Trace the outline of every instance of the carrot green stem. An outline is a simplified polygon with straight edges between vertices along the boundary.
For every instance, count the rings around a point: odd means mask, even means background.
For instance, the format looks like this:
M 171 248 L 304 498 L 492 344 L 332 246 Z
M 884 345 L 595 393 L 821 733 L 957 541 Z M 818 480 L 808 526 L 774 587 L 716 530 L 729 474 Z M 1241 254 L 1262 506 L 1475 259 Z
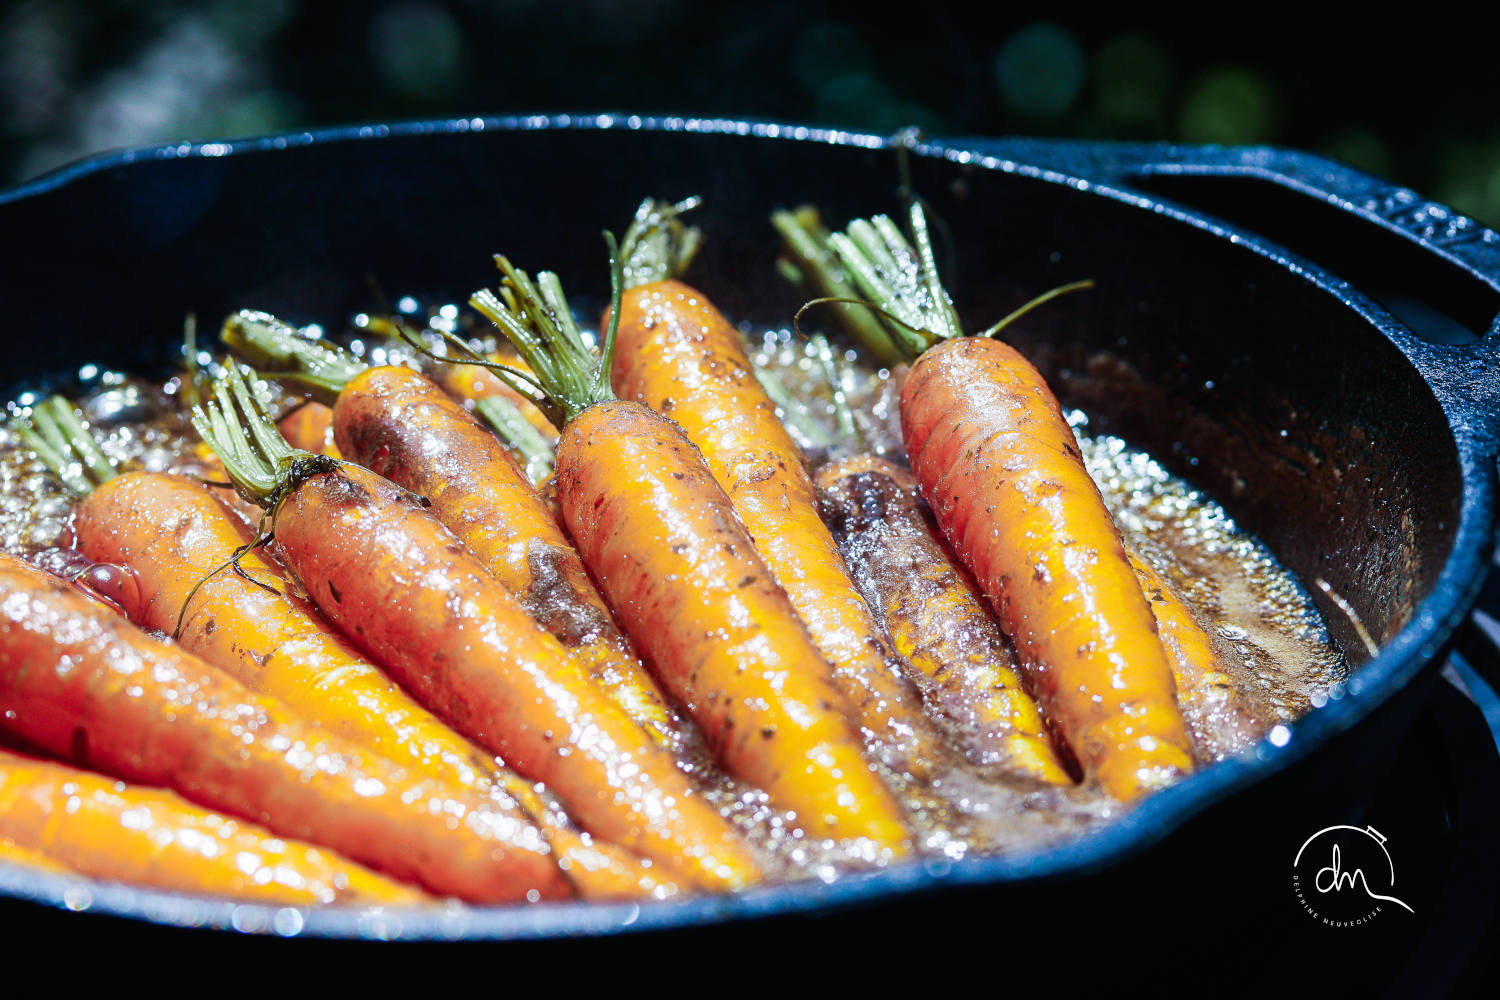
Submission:
M 35 407 L 29 419 L 16 419 L 11 425 L 22 440 L 54 474 L 58 476 L 70 492 L 80 497 L 90 494 L 94 488 L 118 474 L 113 462 L 103 453 L 86 425 L 68 401 L 60 396 L 52 396 Z
M 909 361 L 940 341 L 965 336 L 960 319 L 938 274 L 926 214 L 919 199 L 909 201 L 908 220 L 910 238 L 886 215 L 852 221 L 845 231 L 828 236 L 825 243 L 845 266 L 849 281 L 883 324 Z M 979 334 L 990 337 L 1032 310 L 1064 294 L 1094 286 L 1091 279 L 1066 284 L 1042 293 Z M 823 302 L 848 302 L 847 296 L 830 294 L 807 305 Z
M 598 354 L 587 345 L 573 317 L 558 277 L 552 272 L 540 272 L 535 281 L 503 256 L 494 258 L 504 277 L 498 293 L 483 289 L 472 296 L 469 303 L 493 322 L 511 342 L 532 371 L 541 390 L 561 412 L 565 424 L 593 404 L 616 398 L 609 383 L 609 373 L 619 321 L 624 284 L 622 255 L 613 234 L 606 232 L 604 236 L 609 249 L 611 269 L 611 294 L 610 319 Z
M 338 466 L 337 460 L 292 448 L 278 430 L 270 411 L 269 400 L 255 394 L 237 367 L 231 364 L 213 386 L 214 400 L 193 409 L 192 422 L 198 433 L 220 459 L 237 491 L 243 498 L 264 508 L 273 509 L 282 498 L 311 476 Z
M 701 205 L 701 198 L 694 196 L 671 205 L 648 197 L 641 203 L 621 242 L 623 280 L 625 288 L 633 288 L 681 275 L 690 265 L 701 245 L 701 232 L 695 227 L 684 226 L 679 216 Z
M 964 335 L 959 317 L 939 279 L 925 215 L 918 201 L 910 206 L 911 242 L 888 216 L 881 215 L 852 221 L 845 231 L 830 236 L 829 245 L 848 270 L 851 282 L 869 302 L 897 321 L 886 324 L 892 336 L 910 361 L 939 341 Z
M 982 332 L 977 336 L 988 337 L 995 336 L 1009 325 L 1034 309 L 1060 296 L 1074 292 L 1094 288 L 1093 279 L 1084 279 L 1056 287 L 1038 295 L 1022 305 Z
M 368 366 L 331 341 L 309 339 L 290 325 L 267 313 L 249 310 L 243 310 L 225 319 L 220 339 L 237 356 L 262 373 L 304 387 L 316 401 L 332 405 L 345 385 Z
M 523 470 L 535 486 L 552 477 L 555 467 L 555 456 L 551 444 L 512 401 L 502 396 L 490 396 L 475 402 L 475 411 L 513 453 L 521 458 Z
M 811 206 L 803 206 L 793 211 L 774 212 L 770 221 L 780 234 L 791 261 L 787 262 L 798 275 L 824 297 L 853 300 L 860 294 L 849 281 L 848 274 L 829 245 L 830 234 L 824 226 L 816 209 Z M 904 358 L 883 325 L 868 309 L 858 305 L 842 305 L 836 311 L 843 325 L 877 363 L 888 366 L 898 363 Z
M 793 394 L 772 367 L 756 365 L 753 370 L 757 380 L 776 406 L 778 418 L 792 430 L 805 446 L 828 448 L 836 444 L 836 439 L 807 410 L 805 400 Z
M 185 316 L 182 352 L 183 356 L 183 397 L 190 407 L 200 403 L 200 381 L 204 376 L 199 360 L 197 341 L 197 314 L 190 312 Z

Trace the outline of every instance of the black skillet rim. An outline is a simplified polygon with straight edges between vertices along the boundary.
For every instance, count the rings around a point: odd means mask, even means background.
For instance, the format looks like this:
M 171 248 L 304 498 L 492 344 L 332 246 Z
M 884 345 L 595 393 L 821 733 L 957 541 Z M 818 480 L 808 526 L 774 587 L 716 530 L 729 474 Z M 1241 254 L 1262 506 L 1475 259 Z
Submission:
M 1439 393 L 1459 455 L 1463 494 L 1452 553 L 1410 623 L 1351 678 L 1342 696 L 1298 721 L 1282 746 L 1268 740 L 1153 797 L 1089 835 L 1039 852 L 953 861 L 920 861 L 877 872 L 844 876 L 829 884 L 814 880 L 724 895 L 645 903 L 554 903 L 487 907 L 450 904 L 406 910 L 275 907 L 190 896 L 0 865 L 0 896 L 51 906 L 179 926 L 292 936 L 390 940 L 514 940 L 594 936 L 832 910 L 892 896 L 959 885 L 1001 885 L 1039 878 L 1088 874 L 1124 861 L 1218 801 L 1289 766 L 1359 721 L 1430 665 L 1470 608 L 1484 578 L 1494 525 L 1494 459 L 1483 438 L 1463 432 L 1461 418 Z M 255 153 L 311 145 L 493 130 L 616 129 L 720 134 L 884 149 L 894 140 L 853 131 L 755 121 L 610 113 L 478 117 L 348 126 L 229 141 L 176 143 L 120 151 L 84 159 L 0 193 L 0 206 L 58 188 L 85 176 L 142 161 Z M 1411 358 L 1412 335 L 1385 310 L 1331 274 L 1252 233 L 1149 196 L 1090 177 L 985 153 L 981 139 L 968 144 L 918 143 L 913 152 L 1070 186 L 1174 219 L 1240 245 L 1336 297 Z

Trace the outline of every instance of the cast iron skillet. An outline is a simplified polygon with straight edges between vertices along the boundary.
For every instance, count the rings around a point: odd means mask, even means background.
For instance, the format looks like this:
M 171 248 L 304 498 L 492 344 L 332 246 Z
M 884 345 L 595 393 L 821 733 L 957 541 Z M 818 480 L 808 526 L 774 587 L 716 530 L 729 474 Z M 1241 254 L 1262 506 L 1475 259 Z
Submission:
M 1493 529 L 1500 380 L 1500 236 L 1445 208 L 1326 160 L 1275 149 L 964 139 L 918 145 L 912 179 L 947 225 L 946 277 L 969 324 L 978 326 L 1049 286 L 1088 275 L 1098 289 L 1057 302 L 1009 335 L 1041 367 L 1065 405 L 1087 409 L 1095 427 L 1137 443 L 1219 499 L 1309 585 L 1355 671 L 1339 698 L 1244 754 L 1153 797 L 1091 836 L 1036 854 L 912 864 L 879 873 L 659 904 L 455 907 L 376 915 L 238 905 L 0 868 L 0 895 L 174 925 L 331 937 L 510 939 L 614 934 L 625 929 L 682 928 L 784 914 L 953 912 L 952 908 L 1072 907 L 1119 892 L 1186 892 L 1194 881 L 1179 859 L 1221 848 L 1213 878 L 1284 882 L 1295 846 L 1320 827 L 1356 818 L 1405 730 L 1434 666 L 1481 584 Z M 210 325 L 230 310 L 251 305 L 303 322 L 333 323 L 373 306 L 369 275 L 392 297 L 409 292 L 456 301 L 493 278 L 489 254 L 503 249 L 523 267 L 556 269 L 580 292 L 603 296 L 607 277 L 599 229 L 622 227 L 639 196 L 703 194 L 707 248 L 691 277 L 734 319 L 785 326 L 799 300 L 774 277 L 771 208 L 811 200 L 835 220 L 895 208 L 896 164 L 886 139 L 786 125 L 603 115 L 437 121 L 138 150 L 86 161 L 0 195 L 0 243 L 14 249 L 1 278 L 17 388 L 89 361 L 140 369 L 165 364 L 189 309 Z M 1381 644 L 1369 657 L 1344 611 L 1313 586 L 1323 579 Z

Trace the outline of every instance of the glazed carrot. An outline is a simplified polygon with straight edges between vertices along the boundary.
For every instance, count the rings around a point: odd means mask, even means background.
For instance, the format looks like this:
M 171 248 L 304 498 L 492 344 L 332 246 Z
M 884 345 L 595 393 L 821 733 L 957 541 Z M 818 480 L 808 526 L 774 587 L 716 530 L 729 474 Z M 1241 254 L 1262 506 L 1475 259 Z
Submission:
M 1131 545 L 1124 549 L 1157 623 L 1159 635 L 1168 656 L 1176 686 L 1178 701 L 1202 759 L 1213 762 L 1259 740 L 1267 727 L 1256 719 L 1230 675 L 1224 671 L 1212 640 L 1189 607 L 1158 570 Z
M 221 668 L 254 691 L 276 697 L 329 730 L 424 774 L 493 796 L 497 811 L 513 813 L 519 822 L 538 824 L 577 891 L 588 897 L 670 892 L 670 885 L 641 867 L 639 860 L 613 845 L 593 844 L 519 775 L 499 766 L 425 710 L 337 634 L 310 606 L 290 593 L 279 568 L 252 551 L 242 554 L 238 573 L 215 574 L 245 543 L 241 524 L 198 483 L 165 473 L 134 472 L 105 476 L 109 469 L 93 468 L 91 479 L 101 482 L 75 508 L 75 543 L 88 558 L 126 570 L 99 577 L 94 586 L 113 582 L 106 595 L 137 625 L 174 635 L 189 650 Z M 50 404 L 37 408 L 36 423 L 81 454 L 88 451 L 88 430 Z
M 0 863 L 25 867 L 56 874 L 77 874 L 55 859 L 45 854 L 20 845 L 4 836 L 0 836 Z
M 431 367 L 419 366 L 441 388 L 478 415 L 504 439 L 515 442 L 508 445 L 516 455 L 518 464 L 528 468 L 527 450 L 538 443 L 549 453 L 554 451 L 559 435 L 557 427 L 536 402 L 535 393 L 526 395 L 509 385 L 500 377 L 482 367 L 464 363 L 438 363 Z M 375 336 L 412 345 L 411 332 L 391 320 L 377 316 L 364 316 L 359 328 Z M 485 360 L 524 372 L 529 370 L 523 360 L 508 352 L 492 351 L 481 355 Z
M 952 559 L 940 541 L 910 472 L 882 459 L 863 455 L 822 466 L 816 475 L 825 513 L 861 591 L 880 613 L 897 652 L 919 672 L 927 699 L 959 726 L 977 763 L 999 763 L 1052 784 L 1072 783 L 1054 749 L 1040 710 L 1024 689 L 1002 635 L 967 574 Z
M 323 454 L 335 458 L 341 457 L 334 440 L 332 423 L 333 413 L 329 406 L 315 400 L 309 400 L 278 421 L 278 429 L 293 447 L 316 454 Z
M 220 337 L 237 355 L 269 377 L 277 378 L 307 392 L 322 412 L 335 405 L 342 388 L 370 364 L 325 339 L 313 340 L 271 314 L 243 309 L 225 319 Z M 555 433 L 549 438 L 540 431 L 509 397 L 491 392 L 471 403 L 477 415 L 500 434 L 515 460 L 535 486 L 551 476 Z M 385 321 L 369 320 L 367 328 L 383 337 L 414 336 Z M 326 453 L 320 448 L 305 448 L 314 453 Z M 300 432 L 301 428 L 294 423 L 291 429 Z M 454 366 L 441 365 L 440 372 Z M 413 339 L 419 350 L 427 350 Z
M 169 787 L 201 806 L 252 819 L 282 836 L 323 844 L 396 878 L 418 882 L 436 893 L 492 902 L 571 895 L 546 844 L 531 826 L 497 813 L 483 797 L 413 774 L 303 720 L 277 700 L 255 694 L 191 653 L 153 638 L 76 593 L 71 587 L 9 556 L 0 556 L 0 728 L 48 753 L 130 781 Z
M 640 662 L 547 503 L 525 479 L 497 439 L 456 402 L 409 368 L 369 368 L 347 384 L 334 410 L 338 444 L 350 458 L 431 501 L 433 514 L 471 549 L 539 624 L 561 641 L 602 689 L 665 747 L 675 749 L 681 742 L 681 725 L 657 685 Z
M 777 417 L 776 408 L 753 373 L 739 333 L 701 293 L 667 276 L 678 264 L 671 245 L 676 209 L 665 209 L 644 203 L 626 240 L 627 286 L 620 309 L 619 339 L 612 367 L 612 384 L 621 397 L 641 403 L 675 420 L 702 454 L 778 584 L 784 588 L 823 656 L 832 664 L 838 684 L 884 760 L 896 770 L 925 777 L 948 752 L 924 713 L 917 695 L 888 652 L 868 606 L 853 583 L 836 544 L 817 512 L 816 492 L 799 449 Z
M 664 683 L 698 721 L 728 773 L 766 788 L 774 804 L 795 812 L 799 824 L 815 837 L 864 838 L 884 857 L 900 856 L 909 850 L 907 829 L 894 799 L 864 760 L 846 701 L 782 589 L 775 582 L 701 456 L 676 423 L 638 403 L 615 399 L 604 375 L 617 330 L 607 327 L 602 360 L 583 343 L 555 275 L 543 273 L 536 283 L 499 257 L 513 306 L 486 291 L 470 300 L 513 341 L 566 419 L 559 445 L 556 481 L 561 509 L 586 563 Z M 619 317 L 620 270 L 616 261 L 614 315 Z
M 368 367 L 328 345 L 313 355 L 304 340 L 289 337 L 261 314 L 242 313 L 227 320 L 223 337 L 233 348 L 283 371 L 301 365 L 317 375 L 320 391 L 332 397 L 336 446 L 351 459 L 430 501 L 432 514 L 467 545 L 529 614 L 568 648 L 570 654 L 604 691 L 664 747 L 676 751 L 683 739 L 679 720 L 625 638 L 550 509 L 497 438 L 460 405 L 420 373 L 398 366 Z
M 640 852 L 699 885 L 736 889 L 759 878 L 759 866 L 725 820 L 699 795 L 668 753 L 593 684 L 552 635 L 541 629 L 480 561 L 407 492 L 363 468 L 290 450 L 235 370 L 216 387 L 218 402 L 195 413 L 195 426 L 220 454 L 242 494 L 273 509 L 272 531 L 278 552 L 321 611 L 440 717 L 529 777 L 548 783 L 586 830 Z M 236 420 L 244 420 L 252 437 L 246 438 Z
M 830 240 L 864 294 L 892 318 L 889 331 L 915 361 L 901 391 L 902 432 L 910 464 L 947 542 L 979 583 L 1016 650 L 1033 690 L 1092 781 L 1126 802 L 1194 770 L 1191 741 L 1178 706 L 1172 674 L 1147 603 L 1126 558 L 1121 537 L 1083 464 L 1075 437 L 1041 374 L 1010 346 L 986 336 L 964 336 L 956 313 L 936 274 L 922 208 L 914 202 L 910 214 L 917 250 L 886 217 L 857 222 Z
M 7 837 L 64 869 L 90 877 L 176 891 L 227 896 L 253 902 L 290 904 L 413 905 L 428 899 L 425 895 L 311 844 L 277 837 L 265 828 L 197 808 L 172 791 L 128 785 L 92 772 L 0 751 L 0 841 Z

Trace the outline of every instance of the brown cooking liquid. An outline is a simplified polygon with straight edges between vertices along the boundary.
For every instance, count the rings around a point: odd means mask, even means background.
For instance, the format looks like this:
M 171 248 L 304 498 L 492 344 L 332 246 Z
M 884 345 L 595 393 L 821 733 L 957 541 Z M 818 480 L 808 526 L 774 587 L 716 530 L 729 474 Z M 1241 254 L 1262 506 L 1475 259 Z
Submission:
M 1346 668 L 1304 590 L 1258 541 L 1240 530 L 1220 506 L 1118 438 L 1089 435 L 1086 415 L 1070 413 L 1088 467 L 1123 533 L 1180 593 L 1214 637 L 1223 667 L 1239 688 L 1261 734 L 1284 741 L 1285 723 L 1339 695 Z M 886 775 L 910 811 L 924 855 L 958 859 L 968 854 L 1039 849 L 1076 835 L 1123 811 L 1121 806 L 1088 789 L 1055 787 L 975 766 L 947 772 L 929 788 L 915 789 L 899 775 Z M 867 451 L 904 463 L 898 412 L 899 377 L 866 368 L 852 352 L 835 359 L 859 440 L 840 435 L 825 371 L 808 346 L 785 330 L 751 337 L 756 365 L 770 368 L 805 409 L 803 429 L 790 428 L 814 464 Z M 87 388 L 78 403 L 111 459 L 134 467 L 202 474 L 198 442 L 185 417 L 183 380 L 156 381 L 87 368 Z M 23 446 L 13 431 L 0 425 L 0 547 L 70 578 L 88 570 L 91 564 L 72 547 L 72 501 L 60 484 Z M 723 778 L 707 761 L 684 762 L 710 798 L 771 861 L 769 869 L 783 877 L 830 878 L 864 859 L 807 837 L 771 805 L 763 792 Z M 427 363 L 408 349 L 364 341 L 356 328 L 350 346 L 372 363 Z M 453 329 L 455 310 L 448 306 L 431 314 L 433 325 Z

